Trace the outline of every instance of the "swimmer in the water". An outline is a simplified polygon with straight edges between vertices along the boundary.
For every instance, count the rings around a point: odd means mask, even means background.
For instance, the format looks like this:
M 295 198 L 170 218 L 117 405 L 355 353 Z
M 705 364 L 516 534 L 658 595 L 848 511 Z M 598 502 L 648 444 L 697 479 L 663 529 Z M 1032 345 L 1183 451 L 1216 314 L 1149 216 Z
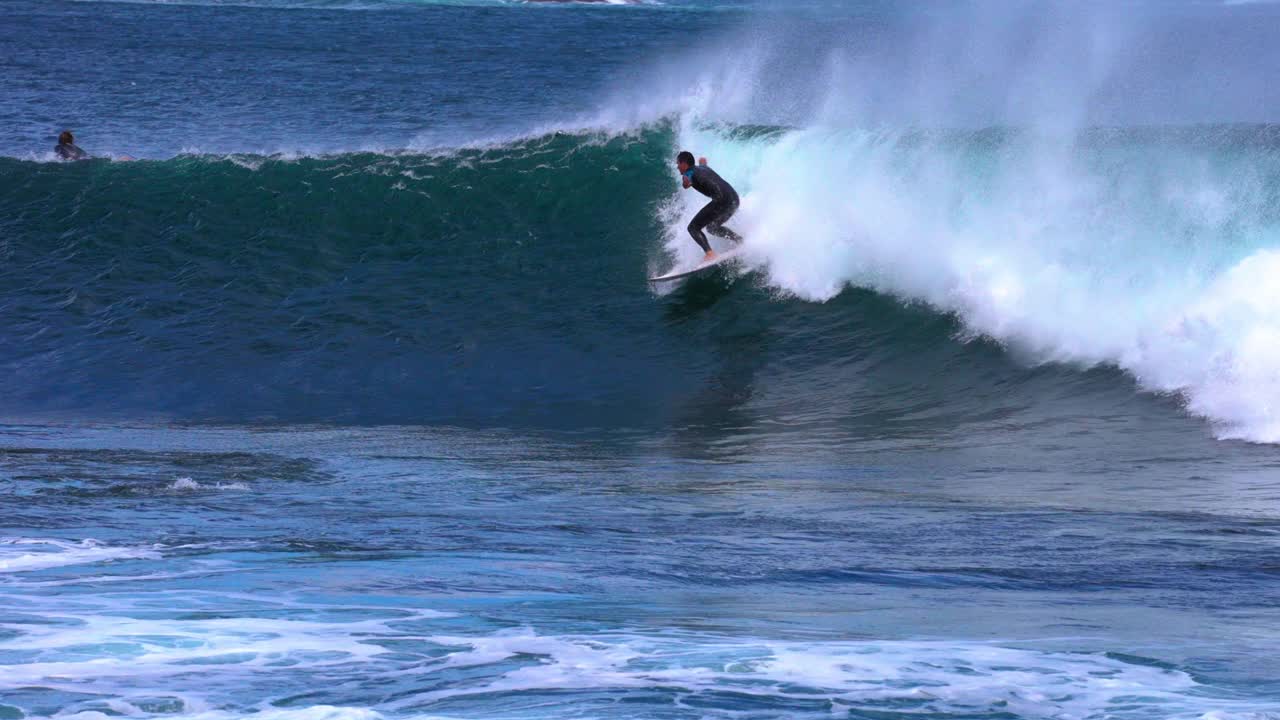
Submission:
M 61 160 L 81 160 L 89 158 L 89 154 L 74 144 L 74 138 L 72 133 L 68 130 L 63 130 L 59 136 L 58 144 L 55 148 L 55 152 Z

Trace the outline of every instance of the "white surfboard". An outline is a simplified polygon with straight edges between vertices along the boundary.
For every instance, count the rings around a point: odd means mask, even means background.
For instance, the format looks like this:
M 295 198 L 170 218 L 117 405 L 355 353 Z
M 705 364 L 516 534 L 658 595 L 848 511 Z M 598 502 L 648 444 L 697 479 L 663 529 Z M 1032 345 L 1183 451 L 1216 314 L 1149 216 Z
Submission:
M 718 254 L 715 258 L 709 261 L 704 261 L 691 268 L 683 270 L 674 270 L 666 274 L 649 278 L 649 282 L 664 282 L 684 278 L 712 268 L 738 257 L 742 251 L 742 247 L 736 247 Z

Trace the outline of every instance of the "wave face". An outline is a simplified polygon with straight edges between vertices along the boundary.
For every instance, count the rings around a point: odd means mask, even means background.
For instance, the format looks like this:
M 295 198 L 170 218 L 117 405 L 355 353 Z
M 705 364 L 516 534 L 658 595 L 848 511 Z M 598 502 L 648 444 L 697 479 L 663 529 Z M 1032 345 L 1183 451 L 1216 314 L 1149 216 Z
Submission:
M 316 159 L 182 157 L 164 162 L 55 164 L 3 161 L 7 247 L 5 277 L 10 322 L 5 329 L 7 398 L 32 408 L 150 411 L 196 417 L 403 420 L 489 420 L 523 412 L 554 415 L 558 405 L 586 406 L 632 398 L 635 384 L 656 375 L 672 349 L 657 341 L 650 317 L 658 311 L 643 281 L 657 227 L 651 204 L 670 190 L 664 162 L 671 140 L 553 136 L 496 148 L 436 156 L 345 155 Z M 588 187 L 611 195 L 606 203 Z
M 1280 160 L 1270 126 L 1089 132 L 1066 140 L 1013 131 L 879 133 L 685 124 L 620 135 L 561 134 L 438 155 L 351 154 L 301 159 L 185 156 L 162 162 L 57 164 L 4 160 L 5 284 L 10 321 L 3 329 L 4 392 L 14 412 L 158 415 L 195 419 L 627 426 L 815 420 L 855 423 L 869 401 L 892 413 L 925 405 L 938 417 L 983 418 L 1004 384 L 1020 384 L 1024 402 L 1061 389 L 1026 380 L 1040 362 L 1055 362 L 1061 383 L 1077 383 L 1074 368 L 1102 365 L 1124 368 L 1147 390 L 1180 396 L 1224 436 L 1266 441 L 1280 439 L 1270 400 L 1280 393 L 1274 338 L 1280 337 L 1274 276 Z M 698 147 L 745 196 L 736 226 L 751 239 L 745 266 L 654 296 L 645 274 L 692 260 L 698 251 L 682 230 L 698 199 L 677 193 L 668 160 L 677 144 Z M 1126 384 L 1104 374 L 1088 381 L 1124 397 Z

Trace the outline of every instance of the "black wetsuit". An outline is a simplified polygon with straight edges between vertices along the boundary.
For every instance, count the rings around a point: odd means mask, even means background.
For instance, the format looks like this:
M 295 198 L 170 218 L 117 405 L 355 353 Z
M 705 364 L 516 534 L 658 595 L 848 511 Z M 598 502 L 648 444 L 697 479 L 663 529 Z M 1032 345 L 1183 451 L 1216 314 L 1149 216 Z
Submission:
M 735 242 L 741 242 L 742 238 L 734 232 L 723 226 L 739 207 L 739 196 L 732 186 L 706 165 L 699 165 L 691 168 L 683 175 L 690 180 L 691 187 L 710 198 L 711 202 L 698 212 L 688 226 L 689 233 L 703 250 L 709 252 L 711 248 L 703 230 Z
M 88 154 L 76 145 L 68 143 L 60 143 L 55 147 L 55 152 L 61 159 L 68 160 L 80 160 L 88 158 Z

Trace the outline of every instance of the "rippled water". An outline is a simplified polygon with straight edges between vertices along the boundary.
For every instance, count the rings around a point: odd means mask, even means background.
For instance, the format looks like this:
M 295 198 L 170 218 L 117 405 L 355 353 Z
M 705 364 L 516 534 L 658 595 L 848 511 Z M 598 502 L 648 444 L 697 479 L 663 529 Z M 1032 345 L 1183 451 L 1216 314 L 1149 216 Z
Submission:
M 504 432 L 412 430 L 10 428 L 6 431 L 5 478 L 11 537 L 0 544 L 5 704 L 35 716 L 75 713 L 236 716 L 259 711 L 292 716 L 621 717 L 857 716 L 1178 717 L 1264 717 L 1276 690 L 1271 595 L 1280 525 L 1266 510 L 1276 499 L 1270 468 L 1245 463 L 1215 482 L 1195 474 L 1221 462 L 1195 457 L 1129 458 L 1133 472 L 1062 473 L 991 466 L 932 466 L 928 450 L 845 451 L 818 457 L 742 444 L 702 458 L 685 457 L 678 437 L 539 438 Z

